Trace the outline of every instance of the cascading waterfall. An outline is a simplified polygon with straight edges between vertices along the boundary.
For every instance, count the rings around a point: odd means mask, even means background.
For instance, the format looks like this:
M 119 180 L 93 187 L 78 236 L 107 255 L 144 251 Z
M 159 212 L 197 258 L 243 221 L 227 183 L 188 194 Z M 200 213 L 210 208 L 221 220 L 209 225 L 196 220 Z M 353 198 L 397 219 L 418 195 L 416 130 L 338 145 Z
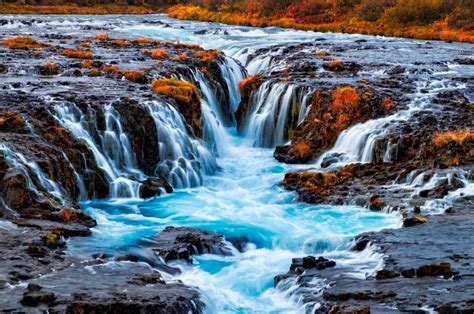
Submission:
M 165 103 L 151 102 L 146 104 L 150 111 L 151 116 L 154 118 L 157 129 L 160 153 L 160 159 L 161 163 L 157 166 L 157 175 L 167 178 L 172 186 L 176 188 L 188 188 L 202 185 L 202 174 L 210 175 L 214 173 L 218 167 L 214 156 L 207 148 L 202 145 L 200 141 L 189 136 L 184 120 L 178 111 L 171 105 Z
M 232 113 L 236 112 L 241 101 L 241 97 L 238 86 L 240 81 L 247 77 L 247 72 L 237 61 L 230 57 L 224 55 L 223 59 L 223 63 L 219 62 L 220 71 L 222 76 L 226 82 L 230 98 L 230 105 Z
M 140 180 L 145 178 L 142 172 L 135 166 L 133 154 L 127 137 L 123 130 L 117 113 L 110 104 L 103 108 L 106 128 L 99 136 L 97 142 L 93 135 L 94 131 L 100 133 L 95 123 L 95 116 L 93 110 L 89 107 L 87 114 L 82 112 L 78 107 L 72 104 L 55 105 L 55 112 L 57 120 L 78 139 L 83 141 L 89 148 L 93 154 L 99 167 L 103 169 L 109 180 L 110 186 L 110 198 L 138 198 L 139 194 Z
M 465 84 L 454 84 L 441 78 L 434 80 L 424 80 L 417 83 L 416 91 L 406 110 L 399 111 L 392 115 L 358 124 L 342 132 L 339 136 L 333 148 L 321 155 L 317 160 L 316 164 L 319 168 L 326 157 L 338 156 L 339 162 L 333 166 L 350 163 L 370 163 L 374 161 L 374 147 L 377 140 L 382 139 L 387 135 L 388 127 L 395 125 L 399 122 L 406 121 L 416 112 L 425 109 L 430 103 L 430 99 L 443 90 L 454 88 L 459 89 L 465 88 Z M 384 161 L 387 162 L 391 159 L 391 151 L 397 148 L 389 141 L 385 150 Z M 445 72 L 441 72 L 437 75 L 442 76 Z M 428 93 L 424 92 L 427 90 L 431 91 Z
M 294 85 L 278 82 L 266 81 L 258 90 L 253 93 L 251 101 L 253 105 L 251 110 L 246 118 L 246 123 L 244 133 L 249 138 L 255 140 L 254 146 L 271 147 L 285 144 L 289 139 L 289 131 L 302 122 L 307 112 L 308 106 L 313 90 L 307 88 L 297 89 Z
M 61 190 L 60 186 L 54 181 L 48 178 L 47 176 L 41 169 L 36 162 L 30 161 L 27 160 L 24 155 L 20 153 L 13 150 L 4 143 L 0 143 L 0 151 L 5 159 L 8 165 L 22 172 L 27 181 L 28 190 L 32 191 L 39 196 L 44 196 L 42 192 L 36 187 L 30 175 L 30 173 L 34 175 L 43 190 L 48 191 L 52 195 L 58 200 L 65 204 L 65 199 Z
M 228 134 L 222 122 L 224 119 L 222 116 L 222 111 L 219 105 L 217 98 L 210 85 L 200 71 L 193 71 L 193 80 L 198 83 L 203 97 L 201 100 L 202 115 L 203 133 L 203 140 L 208 146 L 217 156 L 225 154 L 228 141 Z

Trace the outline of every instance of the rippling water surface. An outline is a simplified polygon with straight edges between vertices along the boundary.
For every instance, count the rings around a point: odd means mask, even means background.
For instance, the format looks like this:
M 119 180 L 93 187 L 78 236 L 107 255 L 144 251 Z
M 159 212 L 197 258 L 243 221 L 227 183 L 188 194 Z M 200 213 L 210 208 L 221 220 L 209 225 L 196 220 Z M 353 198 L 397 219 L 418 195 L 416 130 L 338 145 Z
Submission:
M 70 240 L 70 253 L 88 257 L 102 251 L 113 255 L 128 252 L 147 254 L 147 247 L 152 247 L 154 235 L 166 226 L 191 226 L 221 233 L 229 240 L 245 238 L 249 243 L 242 252 L 235 251 L 234 256 L 224 257 L 208 255 L 195 257 L 195 266 L 176 264 L 183 272 L 175 276 L 168 275 L 169 280 L 181 280 L 187 284 L 198 287 L 203 293 L 209 312 L 300 312 L 303 306 L 293 288 L 283 290 L 273 288 L 273 276 L 287 272 L 293 258 L 310 254 L 321 255 L 336 260 L 338 268 L 342 268 L 352 276 L 362 277 L 380 265 L 381 258 L 369 250 L 359 253 L 349 251 L 351 238 L 361 232 L 401 226 L 401 219 L 397 214 L 377 213 L 355 206 L 316 206 L 294 202 L 294 192 L 286 191 L 279 186 L 285 173 L 300 167 L 280 164 L 272 157 L 273 149 L 254 147 L 255 138 L 237 136 L 233 127 L 217 133 L 216 144 L 220 148 L 217 160 L 220 170 L 214 176 L 205 176 L 202 187 L 178 190 L 172 194 L 149 200 L 129 199 L 84 202 L 81 206 L 99 222 L 91 238 Z M 249 73 L 265 72 L 272 68 L 285 66 L 272 57 L 284 53 L 278 46 L 286 44 L 329 42 L 348 45 L 347 60 L 371 59 L 375 65 L 361 72 L 368 78 L 384 75 L 375 64 L 400 64 L 416 72 L 419 79 L 417 93 L 413 98 L 413 105 L 425 98 L 423 89 L 432 86 L 443 89 L 453 87 L 443 83 L 445 78 L 455 76 L 463 71 L 460 66 L 444 62 L 473 49 L 465 45 L 355 35 L 325 34 L 273 28 L 263 29 L 196 22 L 176 21 L 160 15 L 153 16 L 65 17 L 48 16 L 35 19 L 26 31 L 39 32 L 60 31 L 66 33 L 88 33 L 107 29 L 112 37 L 148 37 L 199 44 L 206 48 L 220 49 L 243 64 Z M 423 72 L 416 63 L 430 57 L 433 68 Z M 358 41 L 364 41 L 367 46 L 378 47 L 370 50 L 359 49 Z M 374 132 L 385 126 L 377 122 L 372 122 Z M 259 48 L 277 47 L 259 55 Z M 310 285 L 317 292 L 324 282 Z M 239 75 L 237 70 L 230 70 L 228 75 Z M 17 27 L 14 21 L 4 27 Z M 466 88 L 461 83 L 457 88 Z

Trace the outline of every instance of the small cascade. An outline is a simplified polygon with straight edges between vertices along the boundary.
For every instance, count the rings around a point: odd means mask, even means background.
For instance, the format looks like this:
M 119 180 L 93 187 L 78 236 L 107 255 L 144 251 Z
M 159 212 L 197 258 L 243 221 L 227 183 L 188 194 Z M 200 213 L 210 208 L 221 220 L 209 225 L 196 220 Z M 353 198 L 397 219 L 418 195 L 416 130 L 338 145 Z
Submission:
M 276 83 L 267 81 L 252 95 L 251 104 L 251 110 L 247 115 L 245 128 L 244 132 L 247 137 L 255 140 L 254 146 L 272 147 L 285 144 L 289 139 L 289 134 L 298 124 L 302 122 L 307 112 L 309 101 L 313 92 L 310 88 L 297 89 L 295 85 L 283 83 Z
M 75 169 L 69 160 L 68 156 L 63 152 L 63 157 L 68 163 L 70 167 L 74 173 L 77 182 L 77 186 L 79 190 L 79 193 L 77 201 L 84 201 L 88 200 L 88 194 L 83 178 Z
M 225 56 L 222 58 L 224 62 L 220 63 L 219 62 L 221 74 L 226 82 L 230 98 L 230 106 L 233 114 L 237 111 L 237 110 L 241 100 L 240 92 L 238 87 L 240 82 L 247 76 L 247 72 L 237 61 L 230 57 Z
M 113 198 L 138 198 L 140 185 L 139 181 L 145 178 L 143 174 L 135 165 L 133 154 L 129 141 L 126 135 L 123 131 L 117 112 L 109 105 L 104 107 L 105 129 L 102 133 L 95 124 L 95 114 L 91 107 L 87 113 L 83 113 L 76 105 L 59 105 L 55 107 L 57 120 L 78 139 L 83 141 L 89 148 L 93 154 L 98 165 L 106 174 L 110 183 L 110 196 Z M 92 136 L 98 133 L 99 137 Z
M 167 178 L 172 186 L 176 188 L 186 188 L 200 186 L 202 183 L 202 174 L 213 174 L 218 168 L 214 155 L 196 139 L 193 139 L 188 133 L 186 125 L 180 113 L 171 105 L 165 103 L 151 102 L 146 104 L 156 124 L 160 151 L 160 159 L 161 163 L 157 166 L 157 175 Z
M 388 133 L 388 127 L 395 125 L 399 122 L 407 121 L 415 112 L 426 109 L 426 106 L 430 104 L 430 99 L 439 92 L 447 89 L 456 88 L 464 88 L 460 85 L 454 86 L 448 82 L 443 80 L 435 80 L 433 81 L 422 81 L 417 84 L 417 88 L 411 102 L 406 110 L 399 111 L 392 115 L 358 124 L 342 132 L 339 136 L 333 148 L 320 156 L 316 164 L 320 168 L 324 158 L 332 156 L 339 156 L 339 163 L 335 165 L 341 165 L 349 163 L 370 163 L 374 161 L 374 149 L 377 141 L 386 137 Z M 391 151 L 397 148 L 389 141 L 385 150 L 384 161 L 389 162 L 392 156 Z M 431 91 L 429 93 L 423 92 L 427 90 Z
M 65 199 L 59 185 L 54 181 L 48 178 L 36 162 L 27 160 L 24 155 L 13 150 L 4 143 L 0 143 L 0 152 L 6 160 L 7 164 L 19 171 L 23 174 L 27 181 L 27 188 L 39 196 L 44 196 L 40 190 L 46 190 L 58 200 L 65 204 Z M 40 189 L 35 185 L 34 181 L 38 182 Z M 30 174 L 34 175 L 35 180 L 31 176 Z

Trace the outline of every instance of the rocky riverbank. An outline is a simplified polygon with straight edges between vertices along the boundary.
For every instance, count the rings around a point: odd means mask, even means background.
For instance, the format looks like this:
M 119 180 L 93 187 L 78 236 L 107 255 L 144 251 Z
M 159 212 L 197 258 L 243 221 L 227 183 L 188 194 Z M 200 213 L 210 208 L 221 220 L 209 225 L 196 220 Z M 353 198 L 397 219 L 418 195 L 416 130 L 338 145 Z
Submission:
M 450 60 L 433 64 L 428 61 L 403 65 L 378 63 L 366 58 L 357 59 L 361 50 L 367 55 L 374 48 L 362 42 L 338 46 L 323 43 L 287 46 L 283 54 L 274 54 L 271 49 L 255 53 L 271 56 L 272 69 L 241 83 L 243 102 L 238 112 L 240 133 L 262 135 L 258 145 L 270 146 L 290 142 L 275 149 L 275 158 L 282 162 L 309 164 L 308 170 L 286 174 L 282 184 L 285 188 L 297 192 L 297 201 L 315 204 L 360 205 L 374 211 L 399 211 L 404 218 L 404 228 L 360 235 L 355 241 L 354 251 L 371 250 L 384 255 L 384 264 L 376 273 L 364 275 L 363 280 L 343 274 L 348 266 L 312 256 L 294 260 L 289 272 L 275 277 L 275 285 L 285 290 L 296 284 L 299 288 L 292 292 L 319 312 L 340 313 L 357 313 L 437 310 L 442 313 L 467 313 L 473 311 L 473 299 L 466 291 L 472 290 L 471 267 L 473 255 L 467 247 L 473 238 L 468 233 L 472 216 L 472 193 L 474 150 L 473 82 L 471 77 L 445 76 L 436 89 L 417 81 L 421 73 L 434 73 L 453 64 L 471 64 L 470 59 Z M 258 112 L 265 112 L 268 103 L 273 103 L 272 112 L 256 126 L 247 120 Z M 268 87 L 282 82 L 291 87 L 278 92 Z M 367 77 L 376 66 L 379 74 Z
M 57 34 L 45 34 L 36 38 L 11 34 L 5 36 L 0 47 L 1 58 L 0 147 L 0 206 L 2 249 L 0 278 L 2 299 L 0 306 L 1 311 L 22 311 L 31 308 L 50 311 L 89 312 L 141 311 L 150 312 L 200 312 L 204 306 L 197 291 L 180 283 L 165 282 L 158 273 L 144 264 L 133 263 L 110 268 L 103 266 L 114 262 L 114 258 L 135 263 L 139 258 L 132 256 L 106 258 L 99 254 L 96 259 L 78 260 L 67 255 L 67 240 L 72 237 L 87 237 L 97 222 L 79 209 L 78 202 L 89 199 L 136 195 L 145 199 L 174 191 L 169 182 L 176 184 L 183 178 L 173 172 L 176 166 L 172 161 L 166 141 L 167 131 L 165 123 L 172 122 L 174 112 L 179 112 L 185 119 L 170 127 L 188 136 L 189 161 L 181 162 L 200 164 L 193 157 L 193 137 L 196 141 L 205 137 L 199 92 L 194 74 L 199 73 L 216 91 L 223 111 L 229 112 L 229 87 L 220 70 L 220 63 L 226 62 L 220 53 L 185 44 L 155 41 L 144 38 L 128 39 L 110 38 L 104 32 L 84 38 Z M 170 112 L 169 121 L 160 120 L 149 107 Z M 94 268 L 106 268 L 107 276 L 100 270 L 98 275 Z M 199 184 L 198 176 L 193 184 Z

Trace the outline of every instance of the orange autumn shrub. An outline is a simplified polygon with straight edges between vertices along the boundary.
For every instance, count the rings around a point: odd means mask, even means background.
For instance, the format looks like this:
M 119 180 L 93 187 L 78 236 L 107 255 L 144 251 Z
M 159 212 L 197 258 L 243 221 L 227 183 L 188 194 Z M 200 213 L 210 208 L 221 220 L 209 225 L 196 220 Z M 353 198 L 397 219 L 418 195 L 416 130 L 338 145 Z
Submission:
M 92 63 L 89 61 L 86 60 L 81 63 L 81 68 L 86 69 L 91 69 L 92 67 Z
M 159 60 L 165 59 L 169 57 L 169 53 L 167 51 L 160 49 L 153 49 L 155 50 L 151 50 L 149 53 L 152 59 Z
M 169 96 L 181 102 L 190 103 L 193 99 L 197 99 L 198 96 L 196 86 L 191 83 L 173 78 L 167 79 L 157 79 L 153 80 L 152 85 L 152 89 L 155 93 Z
M 360 97 L 356 90 L 349 86 L 345 87 L 339 87 L 333 91 L 332 96 L 332 102 L 329 106 L 330 110 L 335 113 L 349 113 L 358 111 L 359 105 Z
M 184 61 L 184 60 L 188 59 L 188 58 L 187 54 L 183 53 L 182 53 L 178 55 L 178 60 Z
M 44 74 L 49 75 L 53 75 L 57 73 L 57 68 L 55 64 L 50 62 L 43 65 L 43 70 Z
M 208 51 L 203 51 L 194 53 L 194 55 L 195 57 L 200 59 L 204 62 L 206 63 L 210 63 L 219 57 L 219 54 L 217 50 L 206 50 Z
M 93 53 L 91 51 L 79 49 L 73 50 L 75 49 L 65 49 L 62 51 L 62 55 L 69 58 L 82 59 L 93 59 L 94 57 Z
M 326 64 L 325 67 L 327 70 L 334 71 L 343 71 L 344 69 L 344 65 L 342 61 L 343 60 L 335 59 L 337 60 L 333 60 Z
M 147 82 L 147 79 L 143 71 L 137 70 L 131 70 L 127 71 L 124 71 L 122 72 L 126 79 L 133 82 L 143 84 Z
M 99 33 L 101 34 L 96 34 L 93 38 L 97 40 L 104 41 L 110 40 L 109 39 L 109 37 L 107 33 Z
M 121 39 L 116 39 L 118 40 L 114 40 L 113 43 L 115 45 L 123 47 L 131 45 L 129 44 L 131 43 L 127 40 Z
M 395 104 L 393 100 L 389 97 L 384 97 L 382 100 L 382 105 L 385 111 L 389 111 L 395 107 Z
M 121 74 L 122 72 L 117 66 L 107 65 L 103 65 L 102 67 L 102 71 L 103 71 L 110 74 L 115 75 Z
M 1 44 L 6 46 L 11 49 L 21 49 L 25 50 L 32 49 L 38 49 L 46 47 L 47 45 L 38 41 L 38 40 L 32 37 L 28 36 L 15 36 L 17 37 L 13 37 L 2 39 Z
M 140 44 L 149 44 L 153 43 L 153 40 L 152 40 L 148 38 L 140 37 L 141 38 L 137 38 L 133 40 L 133 43 Z
M 303 141 L 296 144 L 292 147 L 292 153 L 300 158 L 305 159 L 311 158 L 313 154 L 312 151 L 311 146 L 306 142 Z
M 434 137 L 433 138 L 433 143 L 437 146 L 444 146 L 451 142 L 453 142 L 459 145 L 463 145 L 465 141 L 470 140 L 474 140 L 474 131 L 468 130 L 456 130 L 454 131 L 440 132 L 436 133 Z
M 262 79 L 260 76 L 252 75 L 250 75 L 245 79 L 239 82 L 239 88 L 241 92 L 242 95 L 247 94 L 253 90 L 255 89 L 255 87 L 261 83 Z
M 89 72 L 89 76 L 92 77 L 97 77 L 101 75 L 101 71 L 98 69 L 93 69 Z

